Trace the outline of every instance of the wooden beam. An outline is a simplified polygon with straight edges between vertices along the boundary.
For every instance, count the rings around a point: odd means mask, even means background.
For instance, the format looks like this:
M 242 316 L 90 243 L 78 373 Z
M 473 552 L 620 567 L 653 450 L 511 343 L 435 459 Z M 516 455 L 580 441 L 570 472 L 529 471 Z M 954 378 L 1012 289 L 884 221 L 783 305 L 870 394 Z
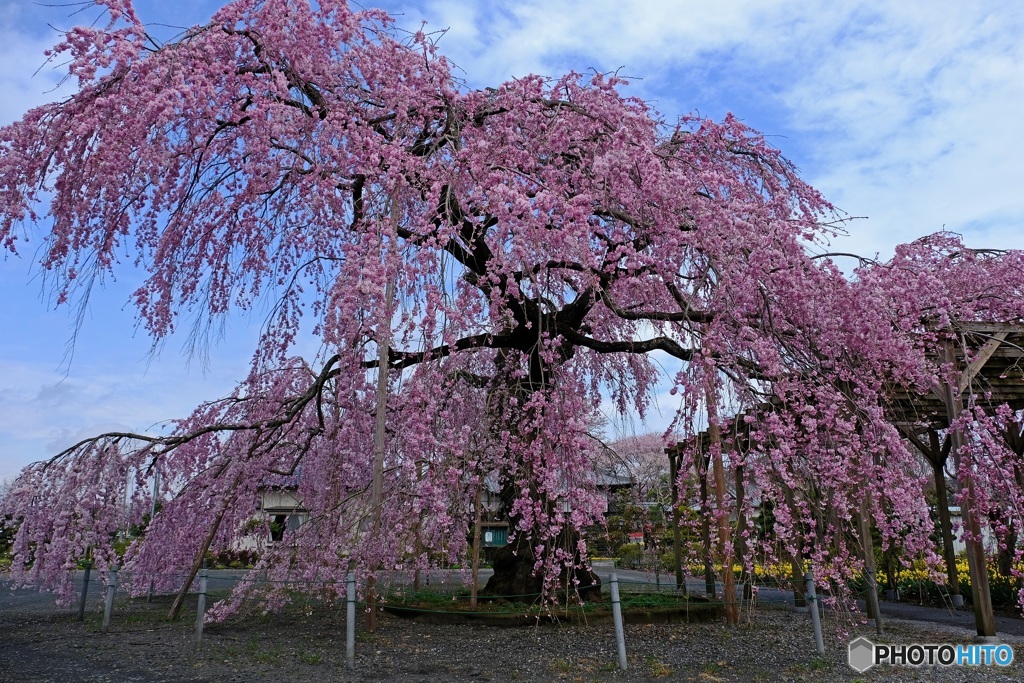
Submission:
M 962 373 L 958 383 L 958 392 L 963 393 L 969 386 L 1001 344 L 1005 341 L 1009 333 L 1005 331 L 1001 331 L 995 333 L 979 350 L 976 356 Z

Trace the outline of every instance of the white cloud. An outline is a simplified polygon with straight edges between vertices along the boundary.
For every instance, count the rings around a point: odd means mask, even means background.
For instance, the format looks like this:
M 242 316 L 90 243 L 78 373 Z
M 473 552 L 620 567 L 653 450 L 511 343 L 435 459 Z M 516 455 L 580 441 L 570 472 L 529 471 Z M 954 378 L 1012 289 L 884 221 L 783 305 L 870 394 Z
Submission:
M 470 84 L 477 87 L 528 73 L 555 75 L 571 70 L 623 68 L 623 74 L 644 77 L 628 91 L 651 100 L 669 118 L 695 109 L 717 117 L 729 110 L 778 139 L 777 144 L 804 169 L 806 176 L 848 214 L 870 218 L 851 225 L 852 237 L 844 241 L 843 248 L 886 255 L 895 244 L 947 227 L 984 246 L 1024 247 L 1024 194 L 1015 187 L 1024 175 L 1024 161 L 1013 149 L 1024 122 L 1024 7 L 1014 2 L 963 3 L 953 0 L 893 2 L 874 0 L 858 2 L 731 2 L 714 6 L 688 1 L 640 2 L 531 0 L 482 4 L 429 0 L 416 6 L 404 3 L 404 23 L 425 15 L 433 28 L 451 27 L 440 47 L 468 73 Z
M 219 357 L 220 365 L 209 375 L 184 371 L 174 359 L 150 368 L 129 363 L 118 366 L 119 354 L 111 354 L 109 362 L 83 367 L 74 365 L 68 374 L 48 363 L 14 360 L 0 360 L 0 436 L 4 445 L 0 449 L 0 480 L 12 477 L 27 463 L 46 458 L 84 438 L 109 431 L 159 432 L 159 423 L 169 419 L 185 417 L 202 401 L 216 398 L 230 391 L 235 380 L 240 379 L 245 368 Z
M 737 34 L 747 34 L 771 12 L 762 3 L 751 0 L 729 3 L 708 11 L 706 4 L 688 0 L 660 2 L 607 0 L 551 2 L 531 0 L 516 2 L 467 3 L 456 0 L 429 0 L 421 4 L 403 3 L 396 5 L 401 13 L 400 24 L 408 28 L 418 25 L 420 16 L 428 20 L 428 30 L 450 29 L 440 44 L 443 52 L 467 73 L 472 84 L 482 86 L 533 73 L 555 76 L 570 70 L 585 71 L 592 68 L 607 72 L 623 66 L 630 75 L 650 77 L 667 67 L 692 61 L 702 52 L 732 42 Z
M 863 234 L 853 241 L 861 250 L 888 253 L 895 244 L 944 227 L 964 233 L 980 246 L 1024 247 L 1024 233 L 1015 229 L 1024 217 L 1024 194 L 1017 189 L 1024 165 L 1012 147 L 1024 128 L 1024 44 L 1018 39 L 1024 30 L 1024 14 L 1010 4 L 936 3 L 927 7 L 912 3 L 886 3 L 870 13 L 852 13 L 850 20 L 863 19 L 858 29 L 834 34 L 832 51 L 823 51 L 815 68 L 803 74 L 785 94 L 795 128 L 820 143 L 809 154 L 817 185 L 844 209 L 872 219 L 855 230 Z
M 5 66 L 0 72 L 0 112 L 0 125 L 9 123 L 21 117 L 28 109 L 57 99 L 70 93 L 70 87 L 60 87 L 61 77 L 60 72 L 47 62 L 43 53 L 55 43 L 57 37 L 28 37 L 10 27 L 0 24 L 0 62 Z

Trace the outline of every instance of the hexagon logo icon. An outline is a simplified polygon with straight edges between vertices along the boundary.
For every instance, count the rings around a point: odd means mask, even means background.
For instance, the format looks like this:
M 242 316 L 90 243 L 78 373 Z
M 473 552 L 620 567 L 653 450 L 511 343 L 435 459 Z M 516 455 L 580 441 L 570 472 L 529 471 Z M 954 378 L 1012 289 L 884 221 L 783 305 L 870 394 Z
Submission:
M 864 637 L 859 637 L 848 644 L 848 665 L 860 674 L 870 668 L 874 665 L 874 645 L 871 641 Z

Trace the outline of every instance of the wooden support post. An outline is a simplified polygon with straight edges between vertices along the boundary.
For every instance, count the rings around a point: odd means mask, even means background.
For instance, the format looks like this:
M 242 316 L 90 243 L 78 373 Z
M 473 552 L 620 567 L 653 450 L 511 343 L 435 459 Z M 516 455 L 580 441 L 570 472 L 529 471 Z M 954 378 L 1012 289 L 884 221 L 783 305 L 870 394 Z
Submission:
M 478 483 L 474 503 L 474 521 L 472 545 L 470 599 L 470 607 L 476 608 L 478 599 L 478 589 L 482 524 L 482 499 L 483 489 L 485 485 L 482 474 Z
M 878 597 L 877 581 L 873 542 L 871 527 L 870 500 L 870 493 L 868 492 L 862 501 L 859 516 L 860 533 L 864 554 L 866 593 L 866 601 L 869 617 L 875 621 L 876 632 L 879 636 L 884 634 L 884 630 Z
M 981 529 L 974 510 L 975 494 L 973 476 L 967 473 L 967 493 L 963 508 L 963 517 L 967 534 L 966 543 L 977 635 L 984 638 L 990 638 L 996 635 L 993 610 L 989 588 L 986 556 L 981 541 Z M 950 383 L 943 383 L 943 391 L 949 424 L 953 424 L 958 420 L 962 410 L 962 396 Z M 951 449 L 958 474 L 962 466 L 960 452 L 963 445 L 960 429 L 950 429 Z M 943 357 L 945 362 L 955 364 L 955 356 L 952 343 L 948 340 L 943 343 Z
M 738 624 L 739 616 L 736 600 L 736 593 L 729 512 L 725 499 L 726 491 L 721 433 L 718 422 L 717 393 L 711 381 L 706 394 L 708 419 L 709 451 L 713 470 L 715 491 L 718 538 L 718 553 L 722 563 L 723 583 L 723 599 L 727 623 L 732 626 Z
M 371 504 L 373 524 L 371 533 L 375 535 L 382 533 L 381 524 L 382 488 L 383 470 L 386 448 L 385 444 L 390 334 L 390 317 L 386 321 L 382 321 L 381 325 L 387 324 L 388 330 L 380 329 L 377 336 L 378 358 L 377 393 L 374 440 L 374 454 Z M 372 573 L 367 580 L 366 600 L 368 611 L 367 629 L 371 632 L 376 632 L 376 622 L 377 597 L 375 587 L 375 577 Z M 385 309 L 389 317 L 395 295 L 395 277 L 389 277 L 385 289 Z M 392 221 L 397 224 L 395 203 L 392 199 L 391 208 Z
M 702 557 L 704 565 L 705 591 L 707 596 L 712 597 L 716 596 L 716 588 L 714 572 L 711 557 L 710 526 L 711 521 L 708 503 L 708 462 L 707 455 L 702 449 L 702 444 L 698 444 L 698 456 L 694 461 L 694 465 L 698 479 L 699 501 L 701 524 Z
M 669 463 L 672 507 L 673 545 L 673 557 L 677 592 L 686 593 L 686 584 L 682 564 L 682 550 L 681 545 L 679 486 L 678 488 L 679 465 L 680 456 L 675 449 L 667 449 Z

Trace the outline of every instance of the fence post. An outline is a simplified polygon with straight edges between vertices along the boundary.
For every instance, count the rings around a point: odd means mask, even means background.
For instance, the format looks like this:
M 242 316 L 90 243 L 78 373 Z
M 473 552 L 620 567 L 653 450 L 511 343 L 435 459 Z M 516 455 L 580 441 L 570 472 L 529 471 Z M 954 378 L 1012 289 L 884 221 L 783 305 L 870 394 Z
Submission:
M 197 609 L 197 614 L 195 638 L 195 649 L 198 650 L 201 644 L 205 614 L 208 573 L 208 569 L 204 568 L 199 571 L 199 589 Z
M 117 584 L 118 570 L 117 566 L 114 566 L 109 569 L 108 576 L 108 581 L 102 628 L 102 633 L 107 633 L 108 631 Z
M 612 568 L 609 582 L 611 594 L 612 608 L 614 625 L 617 647 L 619 668 L 624 671 L 628 668 L 624 637 L 624 633 L 619 591 L 619 584 L 617 574 L 614 568 Z
M 78 617 L 78 621 L 84 621 L 84 616 L 87 600 L 88 587 L 90 580 L 92 562 L 87 559 L 84 563 L 84 574 L 80 600 L 79 602 Z
M 349 572 L 346 579 L 347 587 L 346 628 L 346 662 L 348 670 L 354 670 L 355 626 L 356 588 L 355 573 Z
M 820 617 L 818 601 L 816 594 L 813 572 L 809 570 L 805 575 L 807 593 L 806 598 L 811 616 L 815 639 L 817 652 L 820 656 L 824 656 L 825 652 Z

